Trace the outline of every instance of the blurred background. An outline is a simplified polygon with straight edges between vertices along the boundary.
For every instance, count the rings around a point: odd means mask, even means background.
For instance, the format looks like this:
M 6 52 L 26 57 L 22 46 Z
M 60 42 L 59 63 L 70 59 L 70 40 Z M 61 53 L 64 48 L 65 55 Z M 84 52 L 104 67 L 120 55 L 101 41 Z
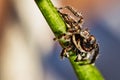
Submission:
M 35 0 L 0 0 L 0 67 L 1 75 L 0 80 L 77 80 L 76 76 L 68 60 L 69 59 L 61 60 L 59 56 L 62 49 L 58 43 L 53 41 L 54 35 L 50 29 L 44 18 L 38 8 L 34 1 Z M 89 28 L 91 33 L 91 34 L 95 35 L 100 46 L 100 55 L 96 62 L 96 66 L 101 72 L 105 78 L 105 80 L 120 80 L 120 64 L 119 60 L 120 54 L 119 55 L 120 43 L 120 26 L 119 28 L 120 22 L 120 0 L 52 0 L 53 4 L 57 7 L 61 7 L 69 5 L 79 12 L 81 12 L 84 18 L 85 22 L 83 26 Z

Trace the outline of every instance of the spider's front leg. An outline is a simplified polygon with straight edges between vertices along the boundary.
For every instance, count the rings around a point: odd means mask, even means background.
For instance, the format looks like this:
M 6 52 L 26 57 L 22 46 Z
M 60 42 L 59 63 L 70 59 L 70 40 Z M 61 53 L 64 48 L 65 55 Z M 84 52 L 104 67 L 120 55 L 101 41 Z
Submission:
M 99 55 L 99 47 L 97 43 L 95 46 L 95 47 L 92 58 L 90 64 L 93 64 L 95 62 Z

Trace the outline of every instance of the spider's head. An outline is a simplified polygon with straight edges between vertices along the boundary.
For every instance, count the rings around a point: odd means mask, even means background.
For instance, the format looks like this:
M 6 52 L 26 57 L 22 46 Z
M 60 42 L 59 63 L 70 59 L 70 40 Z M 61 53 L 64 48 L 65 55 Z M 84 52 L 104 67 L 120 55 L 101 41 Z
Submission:
M 94 48 L 96 44 L 96 40 L 94 36 L 89 34 L 90 33 L 84 32 L 87 34 L 85 35 L 84 36 L 83 42 L 82 46 L 85 51 L 91 51 L 93 48 L 94 50 Z

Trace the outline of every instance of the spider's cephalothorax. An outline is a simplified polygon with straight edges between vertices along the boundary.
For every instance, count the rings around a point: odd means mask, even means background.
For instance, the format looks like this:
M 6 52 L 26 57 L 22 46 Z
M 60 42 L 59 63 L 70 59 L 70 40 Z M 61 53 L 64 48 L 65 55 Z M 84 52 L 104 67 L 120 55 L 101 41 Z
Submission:
M 65 45 L 61 53 L 61 55 L 62 59 L 64 57 L 69 57 L 69 53 L 67 52 L 72 51 L 74 51 L 75 52 L 77 57 L 76 57 L 75 61 L 77 61 L 77 62 L 82 60 L 86 60 L 90 59 L 90 63 L 94 63 L 96 59 L 99 52 L 99 47 L 94 36 L 90 34 L 91 33 L 87 30 L 89 29 L 86 29 L 82 28 L 83 21 L 83 17 L 82 17 L 81 13 L 76 12 L 74 9 L 69 6 L 65 6 L 67 7 L 58 8 L 58 12 L 59 12 L 63 19 L 66 24 L 67 28 L 67 33 L 62 35 L 58 38 L 56 39 L 60 39 L 62 38 L 66 40 L 68 44 L 66 47 Z M 66 9 L 68 10 L 73 14 L 75 18 L 74 18 L 70 15 L 69 15 L 66 13 L 60 10 L 64 10 L 62 9 Z

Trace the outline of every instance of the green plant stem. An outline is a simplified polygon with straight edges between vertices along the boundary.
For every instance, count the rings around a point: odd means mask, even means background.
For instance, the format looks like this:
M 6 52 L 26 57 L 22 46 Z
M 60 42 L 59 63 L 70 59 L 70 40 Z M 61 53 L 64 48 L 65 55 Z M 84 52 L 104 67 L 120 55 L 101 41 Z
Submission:
M 64 33 L 66 33 L 66 26 L 64 22 L 54 6 L 53 5 L 50 0 L 35 0 L 39 8 L 46 20 L 50 27 L 54 33 L 56 37 Z M 103 76 L 101 74 L 97 68 L 93 65 L 92 64 L 80 65 L 80 63 L 84 63 L 86 63 L 81 61 L 79 64 L 79 62 L 74 62 L 74 61 L 76 57 L 75 55 L 71 55 L 69 58 L 69 60 L 71 64 L 72 65 L 75 72 L 77 76 L 78 80 L 104 80 Z M 64 44 L 64 43 L 61 39 L 60 42 L 59 40 L 60 44 Z M 73 54 L 75 53 L 70 52 Z

